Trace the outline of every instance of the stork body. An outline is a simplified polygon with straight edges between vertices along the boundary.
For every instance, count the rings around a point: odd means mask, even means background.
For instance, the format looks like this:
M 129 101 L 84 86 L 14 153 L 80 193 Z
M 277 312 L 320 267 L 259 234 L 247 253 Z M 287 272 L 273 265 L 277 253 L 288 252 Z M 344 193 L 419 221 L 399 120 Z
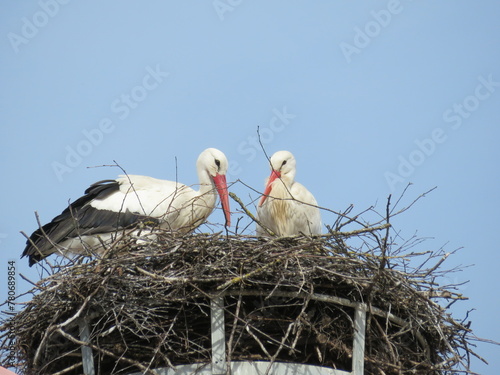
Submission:
M 321 234 L 321 216 L 315 197 L 304 186 L 294 180 L 296 172 L 296 164 L 295 159 L 291 153 L 287 151 L 278 151 L 270 158 L 271 166 L 271 176 L 267 179 L 264 193 L 260 200 L 257 212 L 258 218 L 261 224 L 278 236 L 290 236 L 302 234 L 309 235 L 316 235 Z M 268 232 L 258 224 L 256 230 L 258 236 L 269 236 Z
M 137 175 L 125 175 L 113 180 L 100 181 L 92 185 L 85 191 L 85 195 L 73 202 L 58 216 L 32 234 L 22 255 L 29 257 L 30 266 L 49 255 L 56 252 L 61 254 L 72 253 L 99 252 L 103 246 L 120 237 L 125 232 L 135 234 L 144 232 L 144 225 L 154 229 L 158 228 L 174 232 L 187 233 L 192 231 L 206 220 L 215 207 L 218 193 L 220 197 L 226 220 L 226 226 L 230 226 L 229 201 L 225 174 L 228 166 L 227 159 L 221 151 L 211 148 L 201 152 L 197 162 L 197 167 L 200 186 L 198 191 L 178 182 L 161 180 L 150 177 Z

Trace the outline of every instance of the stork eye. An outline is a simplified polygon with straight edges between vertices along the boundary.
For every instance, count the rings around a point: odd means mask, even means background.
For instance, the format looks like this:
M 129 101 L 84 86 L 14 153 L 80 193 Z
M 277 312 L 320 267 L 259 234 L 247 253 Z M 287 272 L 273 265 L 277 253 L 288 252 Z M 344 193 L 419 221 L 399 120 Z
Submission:
M 215 163 L 218 168 L 220 168 L 220 161 L 217 159 L 215 159 Z
M 285 160 L 282 162 L 282 166 L 286 164 L 287 162 L 287 160 Z

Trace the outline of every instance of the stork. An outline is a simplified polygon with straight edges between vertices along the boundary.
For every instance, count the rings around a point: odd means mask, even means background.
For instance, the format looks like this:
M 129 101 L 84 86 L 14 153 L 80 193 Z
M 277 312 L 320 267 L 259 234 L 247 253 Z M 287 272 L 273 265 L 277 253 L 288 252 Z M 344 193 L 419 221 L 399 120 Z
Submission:
M 258 206 L 257 215 L 261 224 L 278 236 L 290 236 L 302 234 L 309 235 L 316 235 L 321 234 L 321 217 L 317 202 L 313 195 L 301 184 L 294 180 L 296 172 L 296 162 L 294 156 L 288 151 L 277 151 L 270 159 L 271 174 L 266 183 L 264 193 L 261 198 Z M 257 223 L 256 231 L 258 236 L 269 236 L 268 232 Z
M 94 183 L 86 190 L 84 195 L 72 203 L 58 216 L 49 223 L 35 231 L 29 238 L 22 257 L 28 256 L 30 266 L 53 253 L 65 254 L 70 253 L 85 253 L 90 249 L 95 252 L 102 251 L 104 245 L 118 238 L 127 230 L 132 233 L 139 233 L 146 223 L 168 231 L 183 233 L 189 233 L 204 222 L 215 208 L 218 192 L 225 217 L 225 226 L 230 227 L 230 212 L 226 176 L 228 165 L 227 157 L 220 150 L 209 148 L 201 153 L 197 160 L 197 170 L 200 186 L 198 191 L 178 182 L 162 180 L 146 176 L 134 175 L 122 175 L 114 180 L 105 180 Z

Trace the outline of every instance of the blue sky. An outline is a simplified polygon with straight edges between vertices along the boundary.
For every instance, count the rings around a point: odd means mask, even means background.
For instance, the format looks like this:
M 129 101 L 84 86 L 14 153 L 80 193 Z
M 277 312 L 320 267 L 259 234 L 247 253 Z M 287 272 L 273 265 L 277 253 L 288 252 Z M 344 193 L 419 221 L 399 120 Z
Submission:
M 78 198 L 90 183 L 119 175 L 119 168 L 86 168 L 119 163 L 127 172 L 174 180 L 177 172 L 178 180 L 189 185 L 197 183 L 195 160 L 205 147 L 219 147 L 231 162 L 229 181 L 240 180 L 260 191 L 269 172 L 263 153 L 256 143 L 258 125 L 268 154 L 285 149 L 294 152 L 298 166 L 297 179 L 311 190 L 321 206 L 340 211 L 354 203 L 356 213 L 374 204 L 382 211 L 388 194 L 399 196 L 409 181 L 413 184 L 403 200 L 406 204 L 434 186 L 438 188 L 393 222 L 404 238 L 416 235 L 429 238 L 418 249 L 461 249 L 446 262 L 444 268 L 473 264 L 444 281 L 459 283 L 471 281 L 458 289 L 471 299 L 453 306 L 452 311 L 458 319 L 471 309 L 472 328 L 478 336 L 500 341 L 498 288 L 500 283 L 497 229 L 499 220 L 500 150 L 497 144 L 500 137 L 500 3 L 494 0 L 472 1 L 272 1 L 256 0 L 184 1 L 96 1 L 42 0 L 4 3 L 0 18 L 0 124 L 0 168 L 2 179 L 0 230 L 0 267 L 6 269 L 9 259 L 16 259 L 18 272 L 35 281 L 39 278 L 36 268 L 30 269 L 26 259 L 19 260 L 25 242 L 19 231 L 30 233 L 37 228 L 34 210 L 45 224 L 62 211 L 68 201 Z M 474 361 L 472 370 L 482 374 L 496 374 L 500 366 L 500 348 L 480 343 L 476 350 L 490 362 L 490 367 Z M 248 204 L 259 195 L 237 182 L 231 189 Z M 324 224 L 335 222 L 333 214 L 323 213 Z M 222 224 L 222 214 L 216 211 L 210 220 Z M 18 277 L 18 293 L 29 287 Z M 7 287 L 1 287 L 0 301 L 7 297 Z

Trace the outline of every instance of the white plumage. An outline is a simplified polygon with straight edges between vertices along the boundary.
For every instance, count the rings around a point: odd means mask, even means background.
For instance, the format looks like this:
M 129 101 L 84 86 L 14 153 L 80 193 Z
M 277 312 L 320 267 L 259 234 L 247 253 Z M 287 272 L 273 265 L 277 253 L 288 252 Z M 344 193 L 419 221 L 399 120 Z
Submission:
M 28 257 L 31 265 L 55 252 L 63 254 L 88 252 L 88 250 L 99 251 L 103 244 L 109 243 L 121 235 L 125 229 L 134 234 L 145 231 L 141 229 L 145 225 L 153 229 L 158 228 L 183 233 L 192 231 L 206 220 L 215 207 L 218 192 L 226 220 L 225 226 L 230 226 L 230 213 L 226 177 L 228 162 L 224 154 L 217 149 L 209 148 L 202 152 L 197 161 L 197 170 L 200 184 L 199 191 L 178 182 L 161 180 L 147 176 L 131 175 L 120 176 L 114 180 L 106 180 L 95 183 L 88 188 L 83 196 L 74 202 L 58 216 L 32 234 L 22 255 Z
M 278 151 L 270 158 L 271 166 L 271 176 L 267 179 L 265 190 L 260 200 L 257 212 L 258 218 L 262 225 L 269 229 L 278 236 L 290 236 L 302 234 L 309 235 L 316 235 L 321 234 L 321 215 L 315 198 L 303 185 L 295 181 L 296 167 L 296 162 L 294 157 L 289 151 Z M 256 231 L 258 236 L 270 236 L 261 226 L 257 225 Z

